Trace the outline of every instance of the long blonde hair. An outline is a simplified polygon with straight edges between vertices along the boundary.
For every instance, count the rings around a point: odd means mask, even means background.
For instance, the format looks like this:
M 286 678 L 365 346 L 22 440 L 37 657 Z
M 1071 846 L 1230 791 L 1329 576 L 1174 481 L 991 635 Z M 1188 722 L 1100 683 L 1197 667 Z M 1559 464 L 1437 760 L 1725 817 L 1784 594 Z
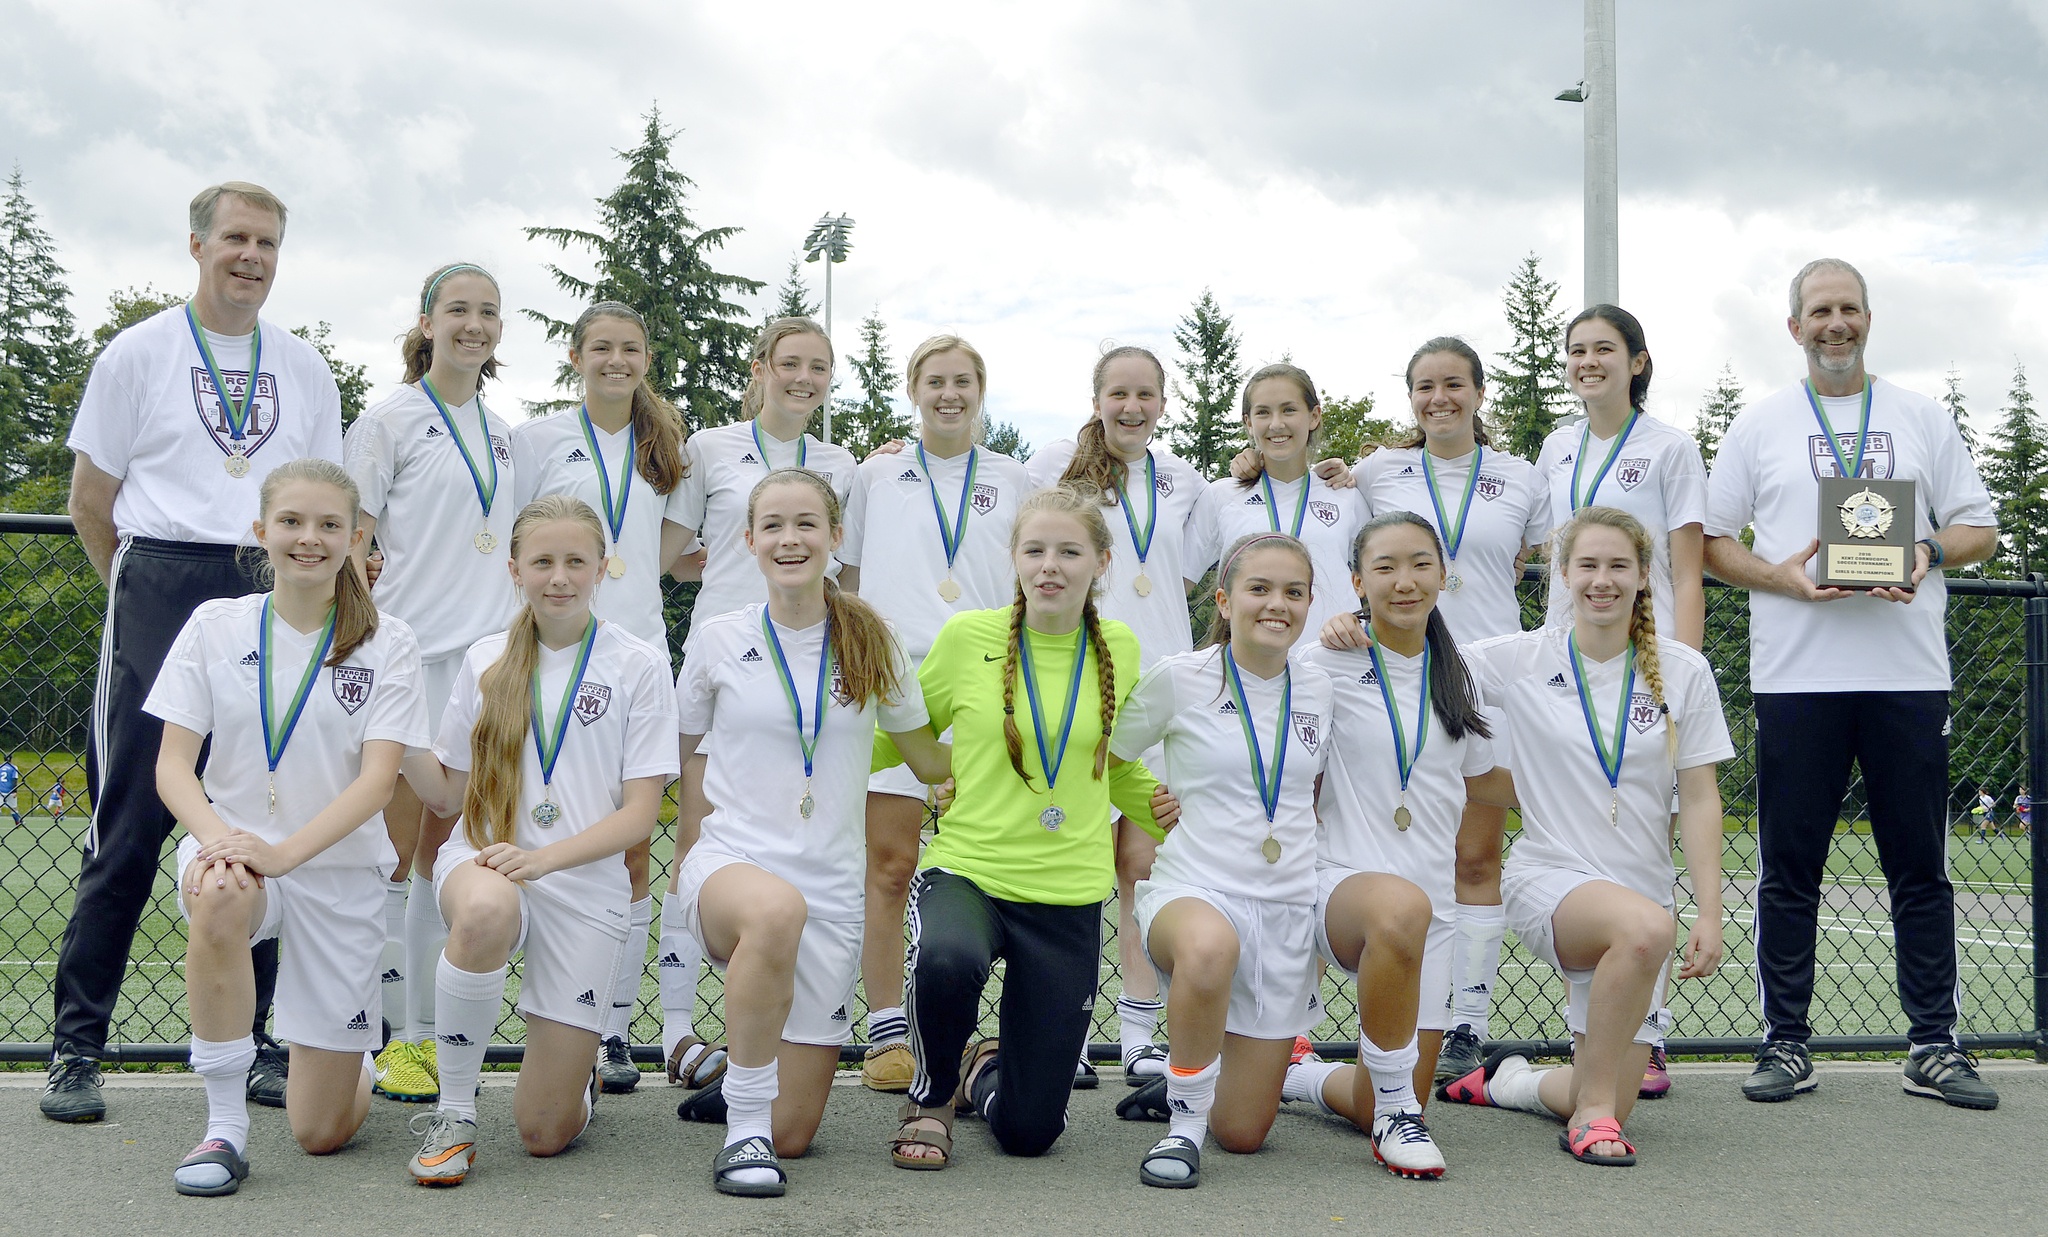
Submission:
M 1065 514 L 1079 521 L 1098 556 L 1111 550 L 1111 536 L 1097 496 L 1075 486 L 1062 484 L 1033 493 L 1022 502 L 1012 529 L 1010 548 L 1013 558 L 1026 520 L 1037 513 Z M 1117 709 L 1115 664 L 1101 628 L 1095 601 L 1096 586 L 1091 583 L 1083 611 L 1083 622 L 1097 665 L 1101 735 L 1094 752 L 1093 775 L 1098 780 L 1104 776 Z M 1015 719 L 1015 701 L 1025 624 L 1026 598 L 1023 583 L 1019 578 L 1011 610 L 1006 657 L 1002 675 L 1005 742 L 1009 759 L 1018 777 L 1030 786 L 1031 778 L 1024 768 L 1022 736 Z
M 508 628 L 505 650 L 479 677 L 480 705 L 471 736 L 471 769 L 463 806 L 464 837 L 478 850 L 495 842 L 511 842 L 516 834 L 525 745 L 528 741 L 532 678 L 539 661 L 539 625 L 530 605 L 523 603 Z M 563 519 L 580 525 L 592 538 L 594 560 L 604 556 L 604 529 L 595 511 L 578 498 L 556 493 L 536 499 L 520 511 L 511 529 L 509 553 L 516 562 L 523 539 L 539 526 Z
M 772 319 L 757 335 L 750 354 L 750 377 L 742 397 L 742 420 L 752 420 L 762 411 L 775 347 L 785 338 L 806 334 L 817 336 L 825 342 L 829 358 L 836 364 L 836 354 L 829 336 L 816 321 L 808 317 L 791 317 Z M 752 372 L 752 365 L 759 365 L 759 372 Z
M 832 653 L 839 672 L 840 687 L 835 697 L 840 703 L 857 707 L 870 700 L 895 700 L 901 688 L 896 670 L 896 642 L 881 614 L 859 597 L 844 593 L 829 576 L 823 582 Z M 842 511 L 835 492 L 823 476 L 809 469 L 785 468 L 773 470 L 749 492 L 746 523 L 752 529 L 756 505 L 761 495 L 774 485 L 788 483 L 805 484 L 816 490 L 825 505 L 830 529 L 842 528 Z
M 631 395 L 630 414 L 636 445 L 634 467 L 657 494 L 669 495 L 687 474 L 688 466 L 684 446 L 687 437 L 682 417 L 674 406 L 656 391 L 644 373 Z M 585 310 L 573 324 L 570 334 L 570 350 L 580 355 L 590 327 L 601 318 L 613 318 L 634 324 L 641 332 L 644 345 L 652 349 L 644 317 L 632 307 L 620 301 L 602 301 Z
M 331 653 L 324 665 L 339 666 L 374 635 L 380 618 L 365 580 L 352 561 L 344 559 L 334 581 L 335 625 Z M 361 525 L 360 489 L 341 465 L 320 458 L 303 458 L 283 463 L 267 474 L 259 490 L 259 519 L 268 519 L 278 492 L 288 483 L 304 480 L 327 485 L 339 490 L 347 500 L 351 534 Z M 267 588 L 273 585 L 274 570 L 266 554 L 253 565 L 257 581 Z
M 985 361 L 979 351 L 963 338 L 953 334 L 939 334 L 928 338 L 916 346 L 910 355 L 906 367 L 906 394 L 914 406 L 922 368 L 932 358 L 947 351 L 958 351 L 968 358 L 975 375 L 978 389 L 978 399 L 970 435 L 972 441 L 979 442 L 985 437 L 986 421 L 983 410 L 987 392 L 987 378 Z
M 1139 357 L 1150 363 L 1157 373 L 1163 399 L 1166 380 L 1162 363 L 1150 350 L 1134 345 L 1125 345 L 1106 350 L 1095 364 L 1092 377 L 1091 417 L 1076 435 L 1076 451 L 1060 479 L 1061 484 L 1077 485 L 1102 497 L 1097 501 L 1115 502 L 1118 487 L 1128 485 L 1128 466 L 1109 449 L 1098 403 L 1106 380 L 1106 371 L 1113 361 L 1127 357 Z
M 1674 765 L 1678 756 L 1678 735 L 1667 703 L 1659 653 L 1649 572 L 1653 554 L 1653 542 L 1645 526 L 1633 516 L 1614 507 L 1594 506 L 1582 509 L 1558 532 L 1559 568 L 1561 573 L 1569 562 L 1577 536 L 1590 527 L 1603 527 L 1618 530 L 1629 538 L 1644 579 L 1636 595 L 1630 618 L 1628 637 L 1634 647 L 1637 670 L 1666 724 L 1666 753 Z

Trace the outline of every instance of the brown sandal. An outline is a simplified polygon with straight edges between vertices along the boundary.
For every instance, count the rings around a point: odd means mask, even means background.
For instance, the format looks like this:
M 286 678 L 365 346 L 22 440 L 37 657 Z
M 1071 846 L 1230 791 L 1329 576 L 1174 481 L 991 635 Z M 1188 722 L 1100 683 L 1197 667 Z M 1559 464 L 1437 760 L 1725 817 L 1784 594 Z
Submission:
M 900 1128 L 891 1140 L 892 1160 L 897 1167 L 917 1171 L 941 1170 L 949 1166 L 952 1152 L 952 1114 L 947 1107 L 927 1108 L 906 1101 L 899 1110 Z M 910 1156 L 904 1153 L 913 1145 L 935 1148 L 941 1153 L 937 1156 L 922 1155 Z M 936 1133 L 915 1124 L 921 1121 L 930 1121 L 942 1128 Z
M 666 1059 L 665 1066 L 666 1077 L 669 1084 L 693 1089 L 705 1087 L 723 1076 L 728 1063 L 724 1044 L 711 1045 L 692 1034 L 679 1040 Z M 693 1048 L 705 1049 L 686 1071 L 682 1064 Z
M 992 1037 L 971 1043 L 963 1054 L 960 1070 L 960 1078 L 954 1099 L 954 1109 L 956 1113 L 969 1114 L 975 1111 L 972 1096 L 972 1084 L 998 1053 L 999 1040 Z

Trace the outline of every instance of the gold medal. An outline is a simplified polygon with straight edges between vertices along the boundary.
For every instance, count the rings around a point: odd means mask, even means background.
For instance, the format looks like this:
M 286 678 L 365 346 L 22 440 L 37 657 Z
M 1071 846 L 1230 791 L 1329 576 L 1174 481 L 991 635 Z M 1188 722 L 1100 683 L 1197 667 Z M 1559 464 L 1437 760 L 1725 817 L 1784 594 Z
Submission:
M 488 554 L 495 550 L 498 543 L 494 534 L 487 528 L 478 532 L 473 539 L 473 545 L 478 552 Z
M 251 468 L 251 461 L 238 447 L 226 457 L 223 462 L 224 469 L 230 476 L 238 479 L 247 475 Z
M 1409 809 L 1403 803 L 1398 806 L 1393 814 L 1393 819 L 1398 830 L 1406 831 L 1412 823 L 1412 815 Z
M 269 776 L 268 783 L 268 813 L 274 815 L 276 810 L 276 798 L 274 778 L 274 773 Z
M 1142 572 L 1133 580 L 1133 589 L 1139 597 L 1149 597 L 1152 591 L 1152 585 L 1148 576 Z
M 614 554 L 607 557 L 606 572 L 609 578 L 616 579 L 624 578 L 627 571 L 626 563 L 622 555 Z
M 1267 864 L 1277 864 L 1282 854 L 1282 847 L 1276 837 L 1269 835 L 1262 844 L 1260 850 Z
M 956 581 L 949 576 L 938 584 L 937 592 L 941 599 L 949 604 L 958 601 L 962 594 L 962 590 Z
M 809 820 L 813 815 L 815 808 L 815 802 L 813 796 L 807 787 L 798 805 L 799 814 L 802 819 Z
M 1613 792 L 1610 803 L 1610 825 L 1618 827 L 1618 787 Z

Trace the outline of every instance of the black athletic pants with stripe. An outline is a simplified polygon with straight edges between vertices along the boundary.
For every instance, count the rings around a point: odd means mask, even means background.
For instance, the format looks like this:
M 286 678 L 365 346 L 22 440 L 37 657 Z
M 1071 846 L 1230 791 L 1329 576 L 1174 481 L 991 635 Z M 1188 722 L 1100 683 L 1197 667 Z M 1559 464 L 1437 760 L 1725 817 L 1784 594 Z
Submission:
M 129 538 L 115 552 L 87 757 L 87 772 L 92 806 L 72 913 L 64 933 L 54 983 L 54 1038 L 57 1051 L 103 1056 L 112 1015 L 124 979 L 138 922 L 150 902 L 164 847 L 177 823 L 156 794 L 155 769 L 164 725 L 141 710 L 169 649 L 191 614 L 205 600 L 246 595 L 257 590 L 253 579 L 237 564 L 236 547 Z M 255 950 L 257 997 L 256 1030 L 263 1027 L 276 983 L 277 943 L 272 939 Z
M 1006 963 L 999 1009 L 1000 1055 L 978 1078 L 973 1099 L 999 1144 L 1010 1154 L 1034 1157 L 1047 1151 L 1063 1131 L 1076 1065 L 1087 1039 L 1098 984 L 1102 904 L 1068 906 L 1022 903 L 990 897 L 970 880 L 949 872 L 925 869 L 913 881 L 909 902 L 912 936 L 906 1005 L 917 1069 L 908 1097 L 925 1108 L 951 1104 L 960 1079 L 961 1056 L 980 1023 L 982 993 L 997 957 Z
M 1809 1022 L 1819 915 L 1846 912 L 1847 906 L 1822 906 L 1824 870 L 1854 762 L 1863 775 L 1872 834 L 1888 886 L 1900 998 L 1914 1046 L 1952 1043 L 1958 1020 L 1956 937 L 1953 888 L 1947 870 L 1948 693 L 1938 691 L 1756 694 L 1760 867 L 1754 926 L 1765 1038 L 1805 1043 L 1813 1033 Z

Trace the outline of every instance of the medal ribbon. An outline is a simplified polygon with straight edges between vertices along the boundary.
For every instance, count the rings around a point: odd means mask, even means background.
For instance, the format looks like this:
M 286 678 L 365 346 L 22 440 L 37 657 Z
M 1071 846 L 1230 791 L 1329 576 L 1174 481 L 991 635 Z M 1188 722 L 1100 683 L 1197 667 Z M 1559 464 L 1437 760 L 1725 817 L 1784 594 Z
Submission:
M 1283 670 L 1283 685 L 1275 738 L 1276 751 L 1269 771 L 1263 755 L 1235 659 L 1226 643 L 1222 657 L 1226 681 L 1236 705 L 1259 794 L 1269 825 L 1274 822 L 1281 795 L 1286 751 L 1287 728 L 1291 715 L 1291 667 Z
M 1639 409 L 1632 409 L 1628 421 L 1610 449 L 1582 500 L 1580 496 L 1579 481 L 1590 443 L 1590 416 L 1583 427 L 1579 450 L 1574 462 L 1570 491 L 1571 509 L 1574 513 L 1594 504 L 1599 486 L 1611 469 L 1641 414 Z
M 1376 642 L 1368 648 L 1393 735 L 1401 790 L 1405 794 L 1412 772 L 1424 748 L 1429 728 L 1431 691 L 1430 684 L 1430 650 L 1426 642 L 1422 656 L 1419 718 L 1412 747 L 1408 744 L 1404 728 L 1385 665 Z
M 924 472 L 945 553 L 949 573 L 962 544 L 970 508 L 973 482 L 978 468 L 978 450 L 970 447 L 961 493 L 954 520 L 950 526 L 937 491 L 923 445 L 921 441 L 917 448 L 919 463 Z
M 1586 682 L 1581 658 L 1574 635 L 1568 636 L 1568 648 L 1583 717 L 1601 766 L 1613 790 L 1617 792 L 1626 743 L 1627 717 L 1635 679 L 1635 650 L 1632 642 L 1628 647 L 1620 699 L 1616 711 L 1614 730 L 1615 738 L 1611 751 L 1597 724 L 1596 713 Z
M 1866 453 L 1872 404 L 1873 384 L 1867 377 L 1863 391 L 1853 469 L 1845 463 L 1832 427 L 1810 380 L 1802 380 L 1802 386 L 1808 398 L 1809 405 L 1821 427 L 1838 469 L 1837 475 L 1844 478 L 1854 478 L 1860 475 Z
M 1150 505 L 1142 539 L 1133 513 L 1130 495 L 1122 482 L 1117 482 L 1117 491 L 1141 571 L 1144 566 L 1156 531 L 1157 507 L 1156 468 L 1152 454 L 1148 447 L 1145 460 L 1147 477 L 1146 488 Z
M 750 430 L 762 463 L 769 472 L 774 470 L 758 427 L 758 419 L 750 422 Z M 797 443 L 797 458 L 795 467 L 800 469 L 805 467 L 806 453 L 806 442 L 804 436 L 800 433 Z
M 579 408 L 579 420 L 600 484 L 603 513 L 611 535 L 611 545 L 616 548 L 621 539 L 635 471 L 636 435 L 630 420 L 627 429 L 624 465 L 614 504 L 614 491 L 586 405 Z
M 1276 497 L 1268 474 L 1262 472 L 1260 478 L 1263 489 L 1271 531 L 1277 533 L 1282 531 Z M 1311 482 L 1309 475 L 1305 474 L 1303 478 L 1303 487 L 1292 522 L 1291 536 L 1299 539 L 1307 507 Z
M 1077 630 L 1075 661 L 1056 749 L 1048 749 L 1043 715 L 1031 653 L 1030 632 L 1025 632 L 1019 643 L 1021 676 L 1024 682 L 1035 739 L 1046 779 L 1046 792 L 1051 793 L 1056 783 L 1075 721 L 1080 685 L 1085 672 L 1088 652 L 1087 630 L 1084 625 Z
M 1447 557 L 1455 561 L 1460 547 L 1480 475 L 1484 448 L 1475 443 L 1472 467 L 1459 508 L 1456 528 L 1452 527 L 1448 522 L 1431 462 L 1431 455 L 1425 447 L 1421 453 L 1425 477 L 1440 532 L 1445 540 Z
M 829 616 L 822 641 L 810 734 L 806 736 L 801 702 L 796 691 L 793 676 L 765 605 L 762 609 L 762 626 L 771 648 L 772 659 L 787 702 L 795 717 L 797 734 L 807 780 L 812 776 L 815 752 L 818 744 L 825 712 L 827 687 L 831 678 L 832 657 Z
M 479 394 L 476 398 L 478 418 L 484 444 L 484 453 L 488 467 L 488 484 L 483 470 L 479 469 L 472 453 L 455 424 L 446 406 L 426 376 L 422 375 L 418 383 L 434 406 L 455 442 L 471 477 L 484 517 L 488 520 L 498 483 L 498 474 L 495 449 L 491 443 L 485 409 Z
M 215 390 L 237 454 L 246 454 L 242 447 L 259 378 L 262 346 L 260 320 L 252 334 L 252 349 L 248 385 L 239 404 L 230 399 L 229 392 L 191 304 L 187 302 L 185 307 L 188 324 Z
M 262 608 L 262 622 L 259 639 L 259 709 L 265 737 L 268 772 L 275 773 L 304 709 L 321 666 L 331 650 L 336 622 L 336 610 L 330 605 L 320 636 L 318 646 L 302 673 L 298 686 L 282 718 L 276 718 L 271 681 L 273 646 L 271 634 L 274 611 L 274 596 L 266 596 Z
M 562 750 L 576 694 L 584 679 L 599 626 L 597 620 L 592 616 L 581 642 L 573 674 L 569 676 L 553 726 L 549 728 L 544 723 L 541 711 L 541 678 L 538 663 L 533 672 L 530 694 L 530 714 L 536 750 L 541 767 L 544 787 L 551 786 L 552 774 Z

